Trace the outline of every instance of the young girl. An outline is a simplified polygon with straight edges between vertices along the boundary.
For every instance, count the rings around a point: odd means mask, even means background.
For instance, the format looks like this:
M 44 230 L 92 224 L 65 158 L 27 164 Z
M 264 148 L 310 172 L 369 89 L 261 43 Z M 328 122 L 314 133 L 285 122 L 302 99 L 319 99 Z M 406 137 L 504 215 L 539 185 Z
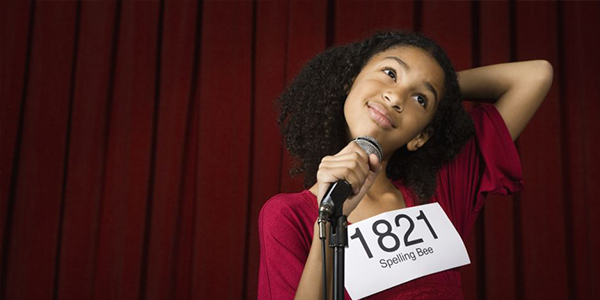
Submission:
M 304 190 L 300 193 L 276 195 L 263 206 L 259 221 L 261 253 L 258 298 L 263 299 L 320 299 L 322 295 L 321 245 L 318 235 L 317 219 L 319 203 L 330 184 L 344 179 L 352 185 L 353 193 L 344 204 L 343 212 L 352 224 L 384 212 L 431 202 L 438 202 L 463 238 L 468 235 L 488 193 L 510 194 L 523 188 L 519 158 L 513 143 L 544 99 L 552 80 L 552 66 L 546 61 L 531 61 L 492 65 L 456 73 L 444 51 L 431 40 L 414 33 L 392 31 L 379 33 L 363 41 L 330 49 L 312 59 L 279 98 L 280 114 L 278 121 L 289 151 L 300 160 L 293 173 L 305 172 Z M 367 299 L 462 299 L 459 270 L 451 269 L 419 278 L 373 295 Z M 359 136 L 373 136 L 381 145 L 383 155 L 380 163 L 375 154 L 368 155 L 352 139 Z M 470 99 L 496 99 L 494 105 L 484 105 L 467 114 L 460 103 L 463 96 Z M 331 250 L 327 249 L 328 279 L 331 279 Z

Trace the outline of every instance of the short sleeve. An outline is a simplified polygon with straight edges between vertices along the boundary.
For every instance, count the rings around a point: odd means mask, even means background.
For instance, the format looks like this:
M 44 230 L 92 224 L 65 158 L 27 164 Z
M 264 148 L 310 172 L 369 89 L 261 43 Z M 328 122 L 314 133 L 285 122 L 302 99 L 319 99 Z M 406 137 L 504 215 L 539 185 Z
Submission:
M 258 299 L 293 299 L 295 295 L 308 255 L 312 239 L 314 220 L 316 220 L 316 210 L 311 208 L 301 194 L 280 194 L 267 201 L 261 210 L 259 218 L 260 259 L 258 287 Z
M 477 113 L 473 115 L 474 122 L 481 124 L 476 129 L 476 139 L 484 162 L 483 173 L 480 186 L 479 193 L 485 195 L 489 193 L 505 195 L 508 195 L 523 189 L 522 168 L 516 148 L 508 130 L 501 116 L 495 107 L 491 105 L 487 105 L 481 108 L 482 113 Z
M 469 232 L 475 221 L 477 214 L 482 207 L 486 196 L 490 194 L 508 195 L 521 190 L 523 186 L 522 169 L 516 148 L 502 117 L 493 105 L 483 105 L 473 110 L 470 115 L 474 123 L 475 131 L 475 136 L 467 142 L 459 154 L 451 162 L 444 166 L 438 174 L 438 187 L 435 198 L 450 216 L 461 235 L 466 236 Z

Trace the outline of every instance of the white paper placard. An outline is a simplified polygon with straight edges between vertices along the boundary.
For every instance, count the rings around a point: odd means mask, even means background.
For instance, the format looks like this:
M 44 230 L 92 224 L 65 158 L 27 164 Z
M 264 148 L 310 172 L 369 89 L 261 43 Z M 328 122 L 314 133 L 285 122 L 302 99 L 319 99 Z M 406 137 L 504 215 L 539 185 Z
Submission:
M 352 299 L 359 299 L 423 276 L 464 265 L 469 264 L 470 260 L 462 239 L 445 213 L 437 202 L 388 212 L 364 220 L 348 226 L 348 247 L 345 252 L 345 287 Z

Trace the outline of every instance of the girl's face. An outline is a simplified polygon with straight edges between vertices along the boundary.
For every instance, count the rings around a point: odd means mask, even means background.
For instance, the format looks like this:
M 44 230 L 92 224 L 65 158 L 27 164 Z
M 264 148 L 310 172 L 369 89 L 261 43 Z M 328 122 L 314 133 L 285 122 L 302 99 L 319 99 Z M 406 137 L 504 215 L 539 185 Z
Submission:
M 425 144 L 433 132 L 427 127 L 434 115 L 443 93 L 444 77 L 444 71 L 428 53 L 416 47 L 401 46 L 389 49 L 379 53 L 372 57 L 355 79 L 344 104 L 344 114 L 348 125 L 347 132 L 350 139 L 360 136 L 371 136 L 378 140 L 382 147 L 384 160 L 388 160 L 393 153 L 405 144 L 409 150 L 414 151 Z

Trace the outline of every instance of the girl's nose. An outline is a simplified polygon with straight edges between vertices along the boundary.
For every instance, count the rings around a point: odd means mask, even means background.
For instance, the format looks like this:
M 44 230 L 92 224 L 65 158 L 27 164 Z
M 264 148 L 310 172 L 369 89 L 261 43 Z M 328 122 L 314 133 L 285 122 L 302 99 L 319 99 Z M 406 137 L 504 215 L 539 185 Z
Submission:
M 383 93 L 383 97 L 386 103 L 392 107 L 392 108 L 398 112 L 402 112 L 403 110 L 402 100 L 400 96 L 396 93 L 390 91 Z

